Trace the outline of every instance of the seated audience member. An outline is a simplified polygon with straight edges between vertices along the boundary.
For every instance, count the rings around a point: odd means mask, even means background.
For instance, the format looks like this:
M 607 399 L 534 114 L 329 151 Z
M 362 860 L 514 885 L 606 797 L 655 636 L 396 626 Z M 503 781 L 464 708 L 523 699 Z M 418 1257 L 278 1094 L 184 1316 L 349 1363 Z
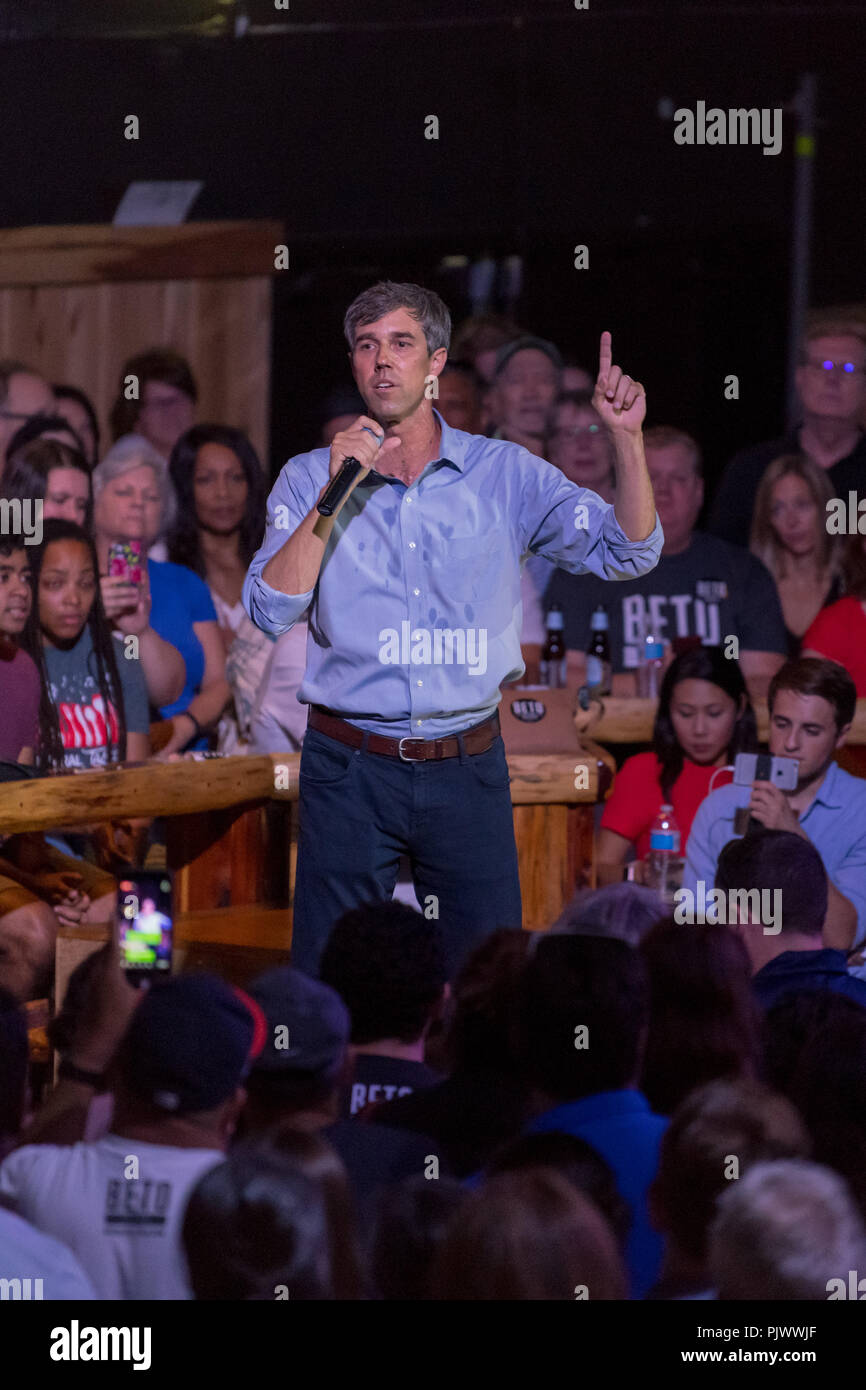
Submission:
M 190 1196 L 183 1222 L 183 1241 L 194 1297 L 199 1301 L 227 1301 L 320 1300 L 359 1297 L 358 1293 L 336 1288 L 328 1208 L 323 1188 L 288 1154 L 261 1140 L 236 1144 L 223 1163 L 209 1169 L 198 1180 Z M 306 1142 L 326 1146 L 305 1135 Z M 350 1230 L 339 1233 L 348 1238 Z
M 719 1196 L 757 1164 L 784 1158 L 809 1158 L 812 1146 L 805 1126 L 794 1105 L 757 1082 L 716 1080 L 691 1092 L 676 1110 L 662 1140 L 658 1174 L 650 1190 L 649 1203 L 653 1224 L 666 1240 L 660 1281 L 647 1296 L 656 1300 L 693 1300 L 714 1298 L 708 1267 L 708 1234 Z
M 34 416 L 18 429 L 9 441 L 6 454 L 7 463 L 13 455 L 38 440 L 51 440 L 62 444 L 84 457 L 80 438 L 64 417 L 54 412 L 52 406 L 52 413 Z
M 570 481 L 594 491 L 607 502 L 613 503 L 615 499 L 614 456 L 609 432 L 593 406 L 593 383 L 587 390 L 565 391 L 556 398 L 549 417 L 543 457 L 561 470 Z
M 32 764 L 39 734 L 39 714 L 41 691 L 39 671 L 32 658 L 19 644 L 30 618 L 32 602 L 32 584 L 29 547 L 16 537 L 0 535 L 0 674 L 2 678 L 4 716 L 0 724 L 0 761 Z
M 185 685 L 177 697 L 160 705 L 162 717 L 171 721 L 174 730 L 161 755 L 206 744 L 202 735 L 215 726 L 231 694 L 225 675 L 225 650 L 214 605 L 204 580 L 185 566 L 148 559 L 142 570 L 139 604 L 144 601 L 149 588 L 152 627 L 164 641 L 180 653 L 185 664 Z M 166 465 L 142 438 L 130 436 L 116 443 L 94 471 L 94 529 L 103 574 L 108 574 L 110 545 L 138 541 L 145 550 L 160 529 L 171 506 Z M 118 606 L 124 602 L 120 587 L 113 599 Z M 114 623 L 118 622 L 118 610 L 111 616 Z
M 98 462 L 100 450 L 100 432 L 97 414 L 91 401 L 84 391 L 73 385 L 55 383 L 53 387 L 55 412 L 64 418 L 73 429 L 81 442 L 82 451 L 91 470 Z
M 335 1149 L 346 1168 L 356 1200 L 365 1205 L 379 1188 L 416 1172 L 423 1173 L 427 1156 L 431 1153 L 430 1139 L 383 1127 L 361 1124 L 355 1119 L 340 1119 L 343 1090 L 351 1073 L 348 1052 L 350 1029 L 349 1012 L 334 989 L 288 966 L 268 970 L 250 986 L 250 992 L 267 1019 L 267 1042 L 247 1081 L 248 1096 L 242 1122 L 244 1135 L 260 1134 L 284 1126 L 322 1135 Z
M 796 381 L 803 421 L 789 435 L 742 449 L 729 461 L 716 492 L 708 527 L 709 532 L 736 544 L 747 543 L 758 485 L 768 464 L 783 455 L 804 454 L 827 473 L 834 496 L 847 498 L 849 489 L 862 489 L 866 450 L 866 442 L 861 425 L 866 398 L 866 328 L 862 324 L 840 321 L 816 322 L 806 331 Z
M 764 1025 L 764 1070 L 766 1083 L 785 1096 L 797 1107 L 812 1137 L 814 1160 L 834 1169 L 846 1180 L 866 1219 L 866 1012 L 860 1004 L 834 991 L 817 990 L 788 995 L 766 1013 Z
M 614 587 L 590 574 L 577 578 L 557 568 L 545 593 L 545 604 L 559 603 L 564 613 L 565 646 L 581 654 L 589 647 L 591 614 L 599 604 L 608 608 L 612 668 L 615 675 L 629 674 L 631 682 L 617 682 L 624 693 L 636 693 L 636 670 L 641 661 L 644 638 L 651 634 L 660 642 L 699 637 L 704 645 L 725 647 L 730 637 L 736 637 L 742 673 L 754 696 L 763 696 L 769 679 L 784 661 L 786 641 L 782 614 L 772 577 L 761 563 L 745 549 L 694 530 L 704 495 L 700 453 L 696 442 L 682 431 L 662 426 L 647 430 L 643 441 L 659 519 L 664 531 L 664 546 L 657 567 L 639 579 L 621 581 Z
M 53 519 L 44 523 L 42 544 L 29 549 L 37 605 L 24 641 L 41 674 L 40 743 L 37 760 L 43 770 L 100 766 L 110 762 L 143 761 L 150 757 L 148 702 L 144 679 L 139 663 L 124 658 L 123 643 L 112 635 L 99 592 L 96 551 L 92 540 L 73 522 Z
M 760 1067 L 760 1015 L 750 987 L 750 961 L 744 946 L 725 925 L 665 920 L 657 924 L 644 936 L 639 949 L 644 961 L 650 988 L 650 1018 L 640 1076 L 641 1090 L 655 1112 L 669 1116 L 693 1089 L 715 1079 L 754 1079 Z
M 354 385 L 349 385 L 335 388 L 327 395 L 323 403 L 321 412 L 323 421 L 320 434 L 320 446 L 329 448 L 336 434 L 351 427 L 360 415 L 367 415 L 367 406 Z
M 845 742 L 856 708 L 856 691 L 848 674 L 834 662 L 802 657 L 786 664 L 772 680 L 768 696 L 770 754 L 798 760 L 798 783 L 793 792 L 782 791 L 771 782 L 759 780 L 748 786 L 729 785 L 712 791 L 697 811 L 687 845 L 683 887 L 694 893 L 699 880 L 711 891 L 721 850 L 735 835 L 734 823 L 737 810 L 748 807 L 754 820 L 769 829 L 786 830 L 812 843 L 821 856 L 828 878 L 828 910 L 823 926 L 825 945 L 845 950 L 866 939 L 866 782 L 843 771 L 834 761 L 834 752 Z
M 224 753 L 244 751 L 249 740 L 252 711 L 273 651 L 274 639 L 251 623 L 240 600 L 246 571 L 263 537 L 266 493 L 262 467 L 254 448 L 243 431 L 219 425 L 198 425 L 181 437 L 170 455 L 169 470 L 178 504 L 175 520 L 168 538 L 168 559 L 197 573 L 207 584 L 215 607 L 226 652 L 226 674 L 233 697 L 233 709 L 224 715 L 219 728 L 218 750 Z
M 561 357 L 554 344 L 533 336 L 523 336 L 503 346 L 497 354 L 493 380 L 489 395 L 490 407 L 496 426 L 493 437 L 521 445 L 534 454 L 542 456 L 548 417 L 560 389 Z
M 451 346 L 451 357 L 470 362 L 484 383 L 491 384 L 494 376 L 497 354 L 506 345 L 520 338 L 521 330 L 510 318 L 496 313 L 479 313 L 464 320 L 454 333 Z
M 526 1087 L 520 1070 L 514 1024 L 518 985 L 533 941 L 532 935 L 519 929 L 499 929 L 477 947 L 462 966 L 453 982 L 453 1009 L 448 1023 L 444 1051 L 448 1074 L 440 1083 L 386 1103 L 371 1111 L 370 1121 L 427 1134 L 442 1148 L 455 1175 L 465 1178 L 479 1170 L 500 1145 L 518 1136 L 527 1116 Z
M 667 912 L 655 891 L 637 883 L 623 881 L 595 889 L 580 889 L 552 926 L 551 932 L 557 934 L 597 936 L 619 939 L 636 948 L 645 934 Z
M 368 1105 L 412 1094 L 415 1090 L 432 1085 L 441 1078 L 424 1061 L 425 1044 L 431 1025 L 442 1016 L 447 994 L 443 944 L 437 925 L 401 902 L 372 903 L 346 912 L 335 924 L 327 941 L 320 966 L 320 978 L 340 995 L 351 1016 L 350 1053 L 353 1063 L 351 1084 L 342 1097 L 342 1116 L 355 1115 Z
M 431 1298 L 430 1279 L 432 1265 L 452 1219 L 467 1197 L 466 1188 L 455 1179 L 444 1177 L 432 1182 L 422 1175 L 415 1175 L 383 1191 L 377 1205 L 371 1248 L 371 1273 L 376 1296 L 387 1301 L 425 1301 Z
M 362 1254 L 356 1228 L 354 1201 L 346 1170 L 333 1146 L 316 1134 L 302 1131 L 290 1123 L 269 1133 L 263 1142 L 298 1166 L 305 1176 L 320 1188 L 324 1196 L 328 1225 L 332 1278 L 335 1297 L 339 1299 L 355 1299 L 363 1295 L 364 1277 Z M 425 1178 L 429 1187 L 435 1185 Z
M 435 1257 L 431 1278 L 433 1300 L 491 1301 L 510 1300 L 621 1300 L 626 1297 L 627 1279 L 613 1233 L 595 1205 L 560 1174 L 539 1170 L 502 1173 L 471 1194 L 454 1215 Z
M 848 1292 L 850 1271 L 861 1271 L 866 1265 L 866 1230 L 844 1181 L 829 1169 L 798 1158 L 757 1164 L 739 1181 L 729 1183 L 718 1199 L 718 1208 L 710 1229 L 708 1267 L 720 1301 L 815 1301 L 828 1299 L 838 1287 Z
M 518 1019 L 519 1053 L 534 1093 L 535 1118 L 529 1124 L 528 1133 L 566 1132 L 586 1141 L 611 1165 L 632 1218 L 626 1250 L 632 1297 L 641 1298 L 657 1277 L 662 1244 L 649 1225 L 645 1196 L 657 1169 L 659 1145 L 667 1120 L 652 1112 L 648 1101 L 637 1087 L 649 1015 L 648 983 L 641 955 L 621 941 L 588 937 L 554 936 L 541 939 L 520 980 Z
M 144 351 L 125 362 L 120 373 L 117 396 L 110 412 L 112 436 L 115 443 L 126 434 L 141 435 L 166 462 L 178 440 L 194 424 L 198 390 L 195 378 L 187 361 L 171 349 L 156 348 Z M 137 395 L 131 400 L 128 395 L 129 377 L 137 379 Z
M 850 537 L 845 547 L 843 565 L 844 596 L 819 613 L 803 637 L 803 655 L 825 658 L 836 662 L 846 669 L 853 680 L 858 698 L 866 698 L 866 535 L 855 535 Z
M 201 1174 L 221 1161 L 244 1100 L 243 1082 L 263 1026 L 250 1003 L 216 976 L 199 974 L 175 977 L 146 993 L 133 1015 L 113 1068 L 115 1106 L 112 1130 L 99 1141 L 64 1147 L 26 1144 L 9 1155 L 0 1167 L 0 1192 L 26 1220 L 66 1243 L 77 1257 L 101 1299 L 185 1299 L 191 1297 L 180 1238 L 187 1197 Z M 129 1155 L 137 1159 L 137 1174 L 132 1181 Z
M 20 426 L 35 416 L 51 413 L 53 408 L 53 395 L 48 382 L 33 368 L 17 360 L 3 359 L 0 363 L 0 478 L 3 473 L 9 443 Z
M 41 437 L 10 451 L 0 488 L 0 496 L 6 499 L 42 499 L 42 520 L 57 517 L 74 522 L 89 532 L 92 522 L 92 498 L 90 472 L 83 454 L 76 448 L 56 439 Z
M 449 358 L 437 379 L 438 394 L 435 398 L 435 406 L 448 425 L 471 434 L 482 434 L 482 407 L 484 385 L 476 370 L 471 363 L 457 359 Z
M 826 505 L 832 494 L 827 475 L 808 458 L 798 455 L 785 455 L 773 461 L 765 471 L 758 488 L 750 537 L 750 549 L 770 572 L 775 582 L 785 621 L 789 659 L 795 659 L 800 653 L 804 634 L 821 610 L 836 602 L 841 592 L 840 576 L 842 552 L 839 538 L 828 533 Z
M 298 700 L 298 693 L 305 673 L 308 625 L 302 618 L 271 644 L 270 655 L 250 714 L 249 737 L 250 753 L 301 751 L 309 708 Z
M 866 1007 L 866 982 L 848 973 L 845 951 L 822 947 L 822 927 L 827 911 L 827 876 L 818 851 L 810 842 L 786 831 L 758 828 L 741 839 L 733 839 L 720 851 L 714 886 L 726 893 L 730 903 L 737 894 L 735 915 L 729 925 L 743 940 L 753 968 L 753 991 L 766 1010 L 790 993 L 824 989 L 843 994 Z
M 594 1204 L 607 1221 L 621 1251 L 625 1249 L 631 1223 L 631 1214 L 616 1185 L 616 1179 L 611 1167 L 589 1143 L 570 1134 L 552 1131 L 547 1133 L 523 1135 L 507 1144 L 495 1154 L 485 1170 L 487 1178 L 500 1173 L 534 1171 L 554 1171 L 568 1181 Z
M 90 471 L 80 451 L 52 437 L 42 436 L 23 446 L 11 447 L 0 493 L 5 498 L 43 498 L 43 519 L 60 518 L 76 523 L 89 533 L 92 527 L 92 487 Z M 138 589 L 119 578 L 106 576 L 101 579 L 102 595 L 107 614 L 122 637 L 135 635 L 138 640 L 139 657 L 150 701 L 157 704 L 176 696 L 182 689 L 185 671 L 181 655 L 155 632 L 149 621 L 150 601 L 146 585 Z
M 38 1230 L 13 1212 L 0 1205 L 0 1278 L 5 1296 L 14 1299 L 75 1300 L 96 1298 L 91 1285 L 71 1251 L 58 1241 Z M 0 988 L 0 1161 L 19 1139 L 27 1104 L 28 1040 L 26 1015 L 14 999 Z
M 561 388 L 564 393 L 594 392 L 595 378 L 572 357 L 566 355 L 563 359 L 563 365 L 561 381 Z
M 684 848 L 696 813 L 714 783 L 720 783 L 719 770 L 733 763 L 738 752 L 758 750 L 756 722 L 738 662 L 726 659 L 721 648 L 700 646 L 678 656 L 667 669 L 663 680 L 653 730 L 653 750 L 629 757 L 616 776 L 612 793 L 604 808 L 595 846 L 601 882 L 622 878 L 623 867 L 632 849 L 640 860 L 649 852 L 650 831 L 662 804 L 672 804 Z

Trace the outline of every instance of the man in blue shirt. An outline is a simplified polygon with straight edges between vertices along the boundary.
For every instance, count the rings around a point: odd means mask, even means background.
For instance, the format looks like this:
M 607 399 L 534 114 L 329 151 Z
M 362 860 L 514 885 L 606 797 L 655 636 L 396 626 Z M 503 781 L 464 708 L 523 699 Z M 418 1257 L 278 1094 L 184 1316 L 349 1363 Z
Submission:
M 668 1120 L 652 1112 L 646 1098 L 637 1087 L 649 1019 L 649 988 L 642 956 L 627 943 L 612 938 L 556 935 L 542 938 L 518 985 L 517 1015 L 520 1052 L 532 1090 L 536 1115 L 527 1128 L 529 1133 L 568 1132 L 590 1144 L 609 1164 L 632 1215 L 625 1251 L 633 1298 L 642 1298 L 658 1277 L 662 1254 L 662 1239 L 650 1226 L 647 1194 L 657 1172 L 661 1142 Z
M 743 838 L 729 841 L 720 854 L 714 886 L 737 900 L 735 913 L 728 912 L 728 925 L 742 938 L 752 964 L 754 991 L 759 1003 L 767 1010 L 788 995 L 805 991 L 826 990 L 843 994 L 866 1007 L 866 981 L 849 974 L 845 951 L 822 947 L 821 932 L 827 909 L 828 892 L 827 877 L 819 854 L 812 844 L 789 832 L 758 827 Z M 779 893 L 779 923 L 767 926 L 766 894 Z
M 824 945 L 846 951 L 866 938 L 866 782 L 843 771 L 834 761 L 834 751 L 843 745 L 856 709 L 856 687 L 845 669 L 831 660 L 802 658 L 786 663 L 771 681 L 768 694 L 770 754 L 799 760 L 798 782 L 794 792 L 784 792 L 769 781 L 758 780 L 747 786 L 727 785 L 712 792 L 700 805 L 687 844 L 683 888 L 694 894 L 703 882 L 705 895 L 713 889 L 721 849 L 735 836 L 734 821 L 737 809 L 748 807 L 754 820 L 768 829 L 784 830 L 812 843 L 821 856 L 828 879 L 828 903 L 823 925 Z
M 309 607 L 308 665 L 298 698 L 311 706 L 301 762 L 298 864 L 295 887 L 293 961 L 312 974 L 335 918 L 358 904 L 391 897 L 401 852 L 408 855 L 424 915 L 441 923 L 450 969 L 483 936 L 500 925 L 521 925 L 521 906 L 507 764 L 498 725 L 499 686 L 522 675 L 520 567 L 532 552 L 574 571 L 625 580 L 654 567 L 663 544 L 642 448 L 645 390 L 612 364 L 610 334 L 603 334 L 595 404 L 616 442 L 617 502 L 608 504 L 520 446 L 452 430 L 434 409 L 436 380 L 447 359 L 451 316 L 438 296 L 415 285 L 382 282 L 356 297 L 344 321 L 354 378 L 369 410 L 327 448 L 296 456 L 283 469 L 269 497 L 266 537 L 247 574 L 243 599 L 252 620 L 275 636 L 288 630 Z M 324 522 L 316 506 L 348 457 L 363 465 L 353 491 L 335 518 Z

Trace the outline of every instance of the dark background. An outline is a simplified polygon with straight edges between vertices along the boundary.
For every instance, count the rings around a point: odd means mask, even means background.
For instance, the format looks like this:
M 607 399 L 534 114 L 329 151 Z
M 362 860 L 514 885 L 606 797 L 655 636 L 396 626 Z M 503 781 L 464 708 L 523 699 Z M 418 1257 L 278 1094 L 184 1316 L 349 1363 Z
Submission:
M 315 441 L 321 396 L 346 373 L 341 317 L 353 293 L 379 276 L 416 279 L 441 290 L 457 320 L 469 309 L 460 275 L 440 268 L 445 255 L 521 254 L 526 262 L 519 320 L 593 368 L 600 329 L 611 328 L 617 360 L 647 385 L 651 422 L 680 424 L 702 439 L 711 476 L 738 445 L 777 433 L 783 422 L 793 171 L 793 115 L 785 115 L 783 152 L 765 157 L 760 147 L 680 147 L 657 104 L 772 108 L 789 104 L 805 71 L 819 74 L 819 117 L 811 300 L 816 306 L 858 301 L 863 296 L 866 4 L 643 3 L 591 0 L 588 11 L 575 11 L 571 0 L 382 2 L 291 0 L 289 11 L 277 11 L 272 0 L 7 0 L 0 4 L 0 105 L 3 141 L 2 225 L 110 221 L 125 187 L 136 178 L 199 178 L 206 182 L 191 219 L 278 217 L 285 223 L 291 269 L 275 275 L 272 469 Z M 725 401 L 722 382 L 729 372 L 739 375 L 740 401 Z M 140 141 L 123 139 L 123 117 L 140 117 Z M 573 269 L 573 246 L 588 244 L 590 269 Z M 424 140 L 424 118 L 439 117 L 440 139 Z

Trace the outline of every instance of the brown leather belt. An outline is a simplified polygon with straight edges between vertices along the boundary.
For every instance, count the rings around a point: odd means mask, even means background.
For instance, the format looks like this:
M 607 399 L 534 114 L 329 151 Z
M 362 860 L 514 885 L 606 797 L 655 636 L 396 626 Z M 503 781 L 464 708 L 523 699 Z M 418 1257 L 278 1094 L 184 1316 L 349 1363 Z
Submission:
M 456 735 L 430 740 L 407 737 L 397 739 L 369 733 L 366 751 L 387 756 L 397 757 L 404 761 L 424 761 L 458 756 L 460 751 Z M 365 735 L 364 731 L 342 718 L 327 713 L 319 707 L 311 706 L 308 718 L 308 726 L 340 742 L 356 748 L 361 748 Z M 484 753 L 490 748 L 500 732 L 498 712 L 465 732 L 462 736 L 466 753 L 472 755 Z

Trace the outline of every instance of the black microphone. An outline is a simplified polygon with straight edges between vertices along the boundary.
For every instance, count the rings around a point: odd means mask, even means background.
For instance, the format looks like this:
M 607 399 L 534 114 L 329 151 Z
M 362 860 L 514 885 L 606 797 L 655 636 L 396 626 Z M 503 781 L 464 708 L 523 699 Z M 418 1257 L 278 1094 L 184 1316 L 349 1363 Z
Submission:
M 322 516 L 329 517 L 339 510 L 357 477 L 364 467 L 355 457 L 348 457 L 343 461 L 340 470 L 330 482 L 323 496 L 317 505 L 317 510 Z

